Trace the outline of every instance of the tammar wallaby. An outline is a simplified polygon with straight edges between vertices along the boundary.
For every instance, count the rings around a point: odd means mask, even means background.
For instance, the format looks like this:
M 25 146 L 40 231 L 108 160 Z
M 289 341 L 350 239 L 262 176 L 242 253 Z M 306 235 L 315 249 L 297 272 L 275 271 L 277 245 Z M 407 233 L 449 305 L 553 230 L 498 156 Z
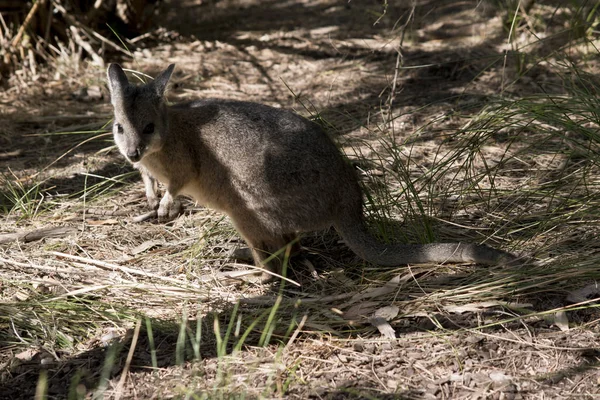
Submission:
M 189 195 L 200 203 L 226 213 L 250 247 L 256 264 L 274 271 L 280 268 L 281 260 L 273 256 L 267 264 L 267 259 L 294 240 L 298 233 L 324 229 L 333 225 L 345 242 L 357 255 L 371 263 L 386 266 L 414 263 L 471 262 L 492 264 L 514 260 L 511 254 L 482 245 L 462 243 L 438 243 L 415 245 L 382 243 L 370 234 L 364 221 L 362 193 L 355 172 L 329 137 L 318 125 L 292 112 L 255 103 L 215 99 L 207 99 L 169 106 L 163 95 L 175 66 L 170 66 L 149 84 L 131 85 L 119 64 L 110 64 L 107 72 L 112 104 L 114 108 L 114 139 L 121 153 L 143 173 L 150 205 L 157 205 L 155 178 L 167 186 L 167 191 L 158 208 L 158 216 L 169 216 L 173 207 L 175 195 Z

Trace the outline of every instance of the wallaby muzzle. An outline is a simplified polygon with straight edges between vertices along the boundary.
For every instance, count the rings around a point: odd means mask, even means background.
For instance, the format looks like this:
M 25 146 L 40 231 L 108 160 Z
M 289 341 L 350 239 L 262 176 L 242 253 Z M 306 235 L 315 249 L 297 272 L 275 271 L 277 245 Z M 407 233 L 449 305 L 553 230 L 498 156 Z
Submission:
M 139 148 L 135 148 L 133 152 L 127 152 L 126 157 L 133 163 L 140 161 L 142 157 L 142 153 Z

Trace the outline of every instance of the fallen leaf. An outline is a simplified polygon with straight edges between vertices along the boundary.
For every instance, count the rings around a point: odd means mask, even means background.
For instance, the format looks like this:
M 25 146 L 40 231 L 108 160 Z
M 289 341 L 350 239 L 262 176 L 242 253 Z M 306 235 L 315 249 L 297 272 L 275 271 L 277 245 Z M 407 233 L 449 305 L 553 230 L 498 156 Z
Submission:
M 394 318 L 399 314 L 399 307 L 395 306 L 386 306 L 381 308 L 380 308 L 375 311 L 373 316 L 378 318 L 382 318 L 386 320 L 387 321 L 389 321 Z
M 370 302 L 362 302 L 355 304 L 351 307 L 342 315 L 345 320 L 363 320 L 372 314 L 378 305 L 382 304 L 379 302 L 372 301 Z
M 154 247 L 158 247 L 164 245 L 164 241 L 160 240 L 148 240 L 150 241 L 146 241 L 139 245 L 135 247 L 131 250 L 131 254 L 134 255 L 144 252 Z
M 395 331 L 391 325 L 383 318 L 377 317 L 373 317 L 371 318 L 370 319 L 370 323 L 377 328 L 381 335 L 387 338 L 391 339 L 395 339 L 396 336 Z
M 399 308 L 396 306 L 386 306 L 377 309 L 369 319 L 369 321 L 372 325 L 376 327 L 383 337 L 390 339 L 395 339 L 396 335 L 395 331 L 391 325 L 387 321 L 391 320 L 397 316 L 399 312 Z
M 555 325 L 562 331 L 567 331 L 570 329 L 567 314 L 565 311 L 559 311 L 554 314 L 554 325 Z
M 398 288 L 401 281 L 401 276 L 399 275 L 393 278 L 382 286 L 369 289 L 364 292 L 355 295 L 345 304 L 340 308 L 345 308 L 349 305 L 357 302 L 362 300 L 376 297 L 396 292 Z
M 28 361 L 32 360 L 35 355 L 38 354 L 38 350 L 34 349 L 28 349 L 14 355 L 14 357 L 22 361 Z

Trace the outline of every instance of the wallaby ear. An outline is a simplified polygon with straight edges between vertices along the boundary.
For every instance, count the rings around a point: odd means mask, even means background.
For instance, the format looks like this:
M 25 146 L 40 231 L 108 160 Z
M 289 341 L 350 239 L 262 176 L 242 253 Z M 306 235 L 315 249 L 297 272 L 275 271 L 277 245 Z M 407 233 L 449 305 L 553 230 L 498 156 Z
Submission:
M 157 94 L 161 97 L 163 96 L 169 80 L 171 76 L 175 66 L 175 64 L 170 64 L 168 68 L 155 78 L 153 84 Z
M 118 98 L 122 98 L 126 87 L 130 84 L 123 70 L 119 64 L 113 63 L 109 65 L 107 70 L 107 74 L 111 96 L 111 101 L 114 103 Z

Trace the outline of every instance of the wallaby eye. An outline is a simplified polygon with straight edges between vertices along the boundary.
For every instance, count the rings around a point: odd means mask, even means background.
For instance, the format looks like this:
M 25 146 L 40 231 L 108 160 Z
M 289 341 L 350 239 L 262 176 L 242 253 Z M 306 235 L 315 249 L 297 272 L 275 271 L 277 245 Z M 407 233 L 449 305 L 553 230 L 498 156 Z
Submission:
M 143 134 L 150 134 L 154 133 L 155 127 L 153 123 L 148 123 L 150 124 L 146 125 L 143 131 Z
M 119 134 L 123 134 L 123 128 L 121 124 L 117 123 L 115 124 L 116 128 L 116 132 Z

